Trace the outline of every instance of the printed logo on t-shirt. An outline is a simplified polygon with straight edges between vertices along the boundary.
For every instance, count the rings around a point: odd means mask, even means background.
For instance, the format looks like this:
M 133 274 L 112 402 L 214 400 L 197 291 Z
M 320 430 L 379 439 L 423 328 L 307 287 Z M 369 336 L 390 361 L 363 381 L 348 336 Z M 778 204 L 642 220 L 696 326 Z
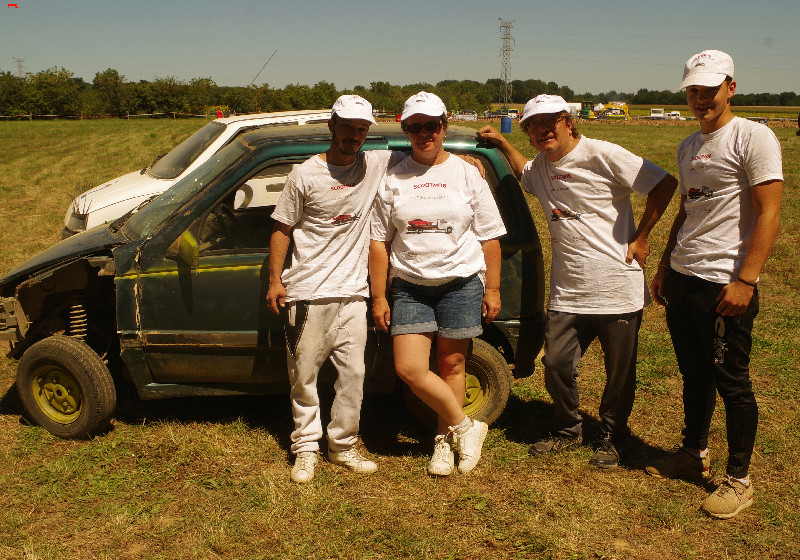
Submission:
M 552 210 L 551 221 L 569 220 L 576 219 L 580 219 L 581 213 L 570 211 L 572 210 L 555 208 Z
M 713 159 L 712 154 L 698 154 L 690 158 L 690 164 L 689 171 L 699 171 L 710 167 Z
M 356 183 L 352 183 L 350 184 L 343 184 L 337 185 L 330 187 L 330 190 L 333 191 L 344 190 L 342 189 L 352 188 L 356 186 Z
M 331 224 L 335 225 L 345 225 L 356 221 L 360 218 L 360 214 L 352 214 L 354 215 L 347 214 L 344 214 L 334 217 Z
M 706 186 L 702 186 L 701 188 L 690 188 L 687 194 L 688 198 L 693 199 L 698 199 L 704 197 L 710 197 L 713 195 L 713 191 Z
M 554 181 L 559 181 L 564 180 L 571 179 L 571 175 L 572 174 L 568 173 L 566 174 L 560 174 L 552 175 L 551 174 L 550 179 Z
M 432 233 L 443 233 L 450 234 L 453 230 L 452 226 L 448 224 L 446 220 L 442 219 L 434 221 L 428 221 L 417 218 L 418 219 L 409 220 L 407 223 L 406 231 L 411 234 Z

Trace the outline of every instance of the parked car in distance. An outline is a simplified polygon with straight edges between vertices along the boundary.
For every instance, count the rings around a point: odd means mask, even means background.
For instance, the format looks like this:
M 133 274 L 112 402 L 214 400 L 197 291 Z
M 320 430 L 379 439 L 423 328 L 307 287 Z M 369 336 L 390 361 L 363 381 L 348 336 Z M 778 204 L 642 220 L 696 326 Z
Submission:
M 300 125 L 328 122 L 330 110 L 301 110 L 284 112 L 252 114 L 217 119 L 207 124 L 169 152 L 159 157 L 148 166 L 104 183 L 75 197 L 68 207 L 61 236 L 63 239 L 101 224 L 110 222 L 166 191 L 171 186 L 189 174 L 241 133 L 263 127 L 291 124 Z
M 652 119 L 664 119 L 665 117 L 665 113 L 663 108 L 651 108 L 649 118 Z
M 43 251 L 0 278 L 0 341 L 10 341 L 10 357 L 19 359 L 15 384 L 28 418 L 59 437 L 83 438 L 104 430 L 115 412 L 118 387 L 133 387 L 140 399 L 289 392 L 283 321 L 269 311 L 266 300 L 269 272 L 269 238 L 274 223 L 271 216 L 278 193 L 262 189 L 282 182 L 293 166 L 330 147 L 328 126 L 290 126 L 280 125 L 240 134 L 174 186 L 143 207 L 112 222 L 75 235 Z M 474 129 L 450 125 L 444 147 L 450 152 L 480 159 L 508 232 L 502 237 L 501 312 L 472 343 L 467 363 L 467 396 L 463 408 L 468 415 L 491 422 L 498 418 L 508 401 L 512 378 L 530 375 L 543 342 L 545 319 L 542 250 L 527 202 L 507 160 L 493 145 L 477 142 Z M 365 394 L 391 394 L 399 387 L 393 368 L 392 345 L 388 335 L 371 328 L 367 344 Z M 372 126 L 363 149 L 410 150 L 409 140 L 396 123 Z M 403 392 L 412 412 L 424 421 L 432 412 L 407 389 Z M 336 372 L 328 363 L 321 373 L 321 383 L 333 382 Z M 367 217 L 352 215 L 331 215 L 340 223 Z

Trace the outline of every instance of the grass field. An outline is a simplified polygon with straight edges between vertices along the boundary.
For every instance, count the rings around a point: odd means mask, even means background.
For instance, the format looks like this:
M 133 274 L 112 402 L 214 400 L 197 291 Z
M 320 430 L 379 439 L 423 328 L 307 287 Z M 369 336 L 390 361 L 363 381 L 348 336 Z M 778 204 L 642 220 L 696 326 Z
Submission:
M 288 397 L 200 398 L 141 403 L 123 399 L 110 432 L 89 441 L 63 441 L 21 421 L 20 403 L 13 387 L 16 362 L 0 359 L 0 559 L 281 559 L 285 558 L 460 559 L 783 559 L 800 557 L 800 412 L 800 313 L 795 302 L 800 289 L 796 252 L 800 236 L 800 141 L 792 127 L 774 128 L 783 148 L 786 183 L 781 232 L 760 284 L 762 308 L 754 333 L 752 375 L 762 415 L 751 472 L 756 492 L 755 504 L 731 521 L 715 521 L 702 514 L 698 506 L 711 487 L 688 482 L 652 480 L 642 470 L 646 462 L 679 442 L 682 424 L 681 385 L 661 308 L 648 306 L 640 337 L 639 386 L 631 424 L 634 435 L 619 470 L 607 472 L 589 466 L 590 446 L 545 459 L 529 456 L 529 445 L 546 434 L 551 408 L 539 368 L 532 377 L 516 381 L 507 411 L 491 428 L 481 463 L 472 474 L 435 481 L 424 474 L 433 436 L 415 424 L 396 400 L 368 398 L 362 414 L 362 439 L 380 465 L 377 474 L 359 478 L 323 461 L 312 484 L 300 486 L 289 483 L 291 418 Z M 0 144 L 5 148 L 0 173 L 0 274 L 58 240 L 66 205 L 76 192 L 143 166 L 204 124 L 193 120 L 107 121 L 0 123 Z M 676 173 L 674 155 L 678 142 L 695 129 L 689 124 L 640 126 L 606 123 L 579 123 L 580 130 L 588 136 L 616 142 Z M 582 362 L 580 384 L 588 439 L 598 434 L 597 407 L 604 380 L 601 354 L 594 344 Z M 723 474 L 726 451 L 723 407 L 720 403 L 711 432 L 712 471 Z M 660 256 L 675 202 L 652 236 L 653 253 Z M 535 154 L 515 125 L 510 138 L 529 158 Z M 548 243 L 546 221 L 534 200 L 530 202 L 544 243 Z

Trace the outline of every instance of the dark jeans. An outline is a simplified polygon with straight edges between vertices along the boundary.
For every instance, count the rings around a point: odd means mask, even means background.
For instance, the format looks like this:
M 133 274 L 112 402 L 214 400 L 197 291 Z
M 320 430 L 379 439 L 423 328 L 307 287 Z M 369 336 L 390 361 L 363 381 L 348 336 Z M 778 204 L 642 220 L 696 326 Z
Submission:
M 638 342 L 638 332 L 641 324 L 642 310 L 630 313 L 609 315 L 575 314 L 548 310 L 545 337 L 545 354 L 543 360 L 545 367 L 545 386 L 553 400 L 555 409 L 554 417 L 556 429 L 560 435 L 574 437 L 582 435 L 582 417 L 579 412 L 578 363 L 593 340 L 598 338 L 603 350 L 607 380 L 601 399 L 599 411 L 603 431 L 611 433 L 617 441 L 629 435 L 628 421 L 633 406 L 636 384 L 636 365 Z
M 727 474 L 740 479 L 747 476 L 757 431 L 758 409 L 749 374 L 749 367 L 753 321 L 760 308 L 757 287 L 745 313 L 730 318 L 716 314 L 717 298 L 724 285 L 685 275 L 671 270 L 665 283 L 666 317 L 679 367 L 684 380 L 683 397 L 685 420 L 683 445 L 688 448 L 705 449 L 708 444 L 708 434 L 718 391 L 725 405 L 727 438 L 729 451 Z

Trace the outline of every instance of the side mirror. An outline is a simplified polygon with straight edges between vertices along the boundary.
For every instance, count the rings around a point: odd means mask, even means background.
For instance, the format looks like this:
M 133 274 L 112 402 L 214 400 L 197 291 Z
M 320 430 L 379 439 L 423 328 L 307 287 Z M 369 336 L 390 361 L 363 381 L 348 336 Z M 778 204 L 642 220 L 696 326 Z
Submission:
M 192 268 L 196 268 L 199 264 L 199 249 L 197 241 L 193 234 L 189 231 L 184 231 L 179 238 L 174 241 L 167 250 L 165 254 L 167 258 L 184 264 Z

